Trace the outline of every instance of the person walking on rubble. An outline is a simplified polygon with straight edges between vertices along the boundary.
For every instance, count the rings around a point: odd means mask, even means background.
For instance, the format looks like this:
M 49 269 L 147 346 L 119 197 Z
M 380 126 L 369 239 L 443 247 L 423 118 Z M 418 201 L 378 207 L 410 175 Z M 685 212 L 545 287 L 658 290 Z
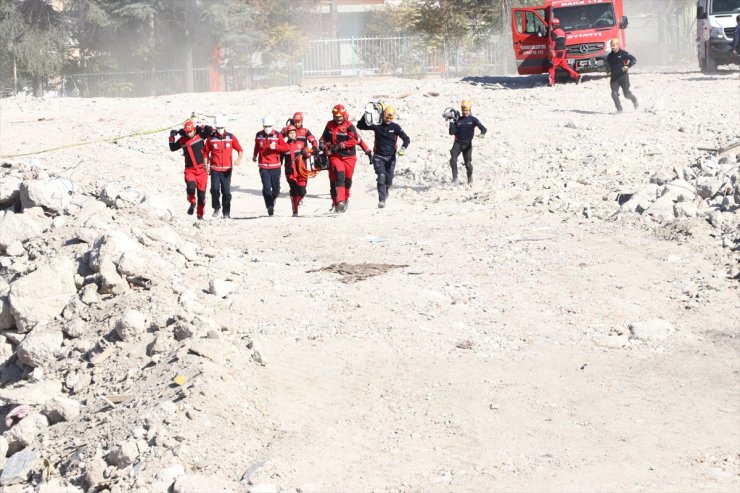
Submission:
M 264 116 L 262 120 L 263 129 L 256 134 L 253 155 L 253 161 L 258 163 L 259 171 L 263 187 L 262 192 L 268 215 L 273 217 L 275 202 L 280 193 L 280 183 L 281 153 L 276 148 L 278 142 L 280 138 L 280 133 L 274 129 L 274 122 L 271 116 Z
M 332 119 L 327 123 L 320 140 L 320 146 L 328 156 L 329 162 L 330 193 L 332 200 L 332 210 L 338 212 L 345 212 L 348 207 L 348 202 L 356 160 L 356 146 L 360 145 L 366 155 L 371 156 L 372 152 L 360 137 L 355 127 L 349 120 L 348 113 L 343 105 L 337 103 L 332 110 Z
M 213 130 L 211 126 L 196 126 L 191 120 L 187 120 L 182 128 L 178 130 L 170 130 L 169 147 L 172 152 L 182 149 L 185 163 L 184 177 L 185 177 L 187 199 L 190 204 L 186 214 L 191 215 L 197 210 L 197 220 L 203 220 L 206 190 L 208 179 L 208 171 L 205 153 L 205 140 L 209 137 Z M 179 139 L 175 138 L 180 135 Z
M 392 106 L 386 106 L 383 111 L 383 121 L 379 124 L 368 124 L 363 117 L 358 121 L 357 128 L 361 130 L 372 130 L 375 136 L 372 161 L 375 172 L 377 176 L 378 208 L 385 208 L 389 190 L 393 183 L 396 161 L 396 155 L 403 156 L 410 143 L 410 139 L 401 127 L 393 121 L 396 117 L 396 109 Z M 400 136 L 402 144 L 399 150 L 397 141 Z
M 217 217 L 222 209 L 223 219 L 230 219 L 231 201 L 231 179 L 233 166 L 240 166 L 243 154 L 243 150 L 236 136 L 225 130 L 227 122 L 225 116 L 219 115 L 214 120 L 215 131 L 206 140 L 205 144 L 206 164 L 210 169 L 211 184 L 210 191 L 212 199 L 213 217 Z M 238 153 L 236 160 L 232 164 L 233 150 Z
M 480 131 L 478 138 L 484 138 L 487 131 L 486 127 L 472 114 L 472 104 L 468 99 L 461 102 L 461 113 L 460 117 L 449 122 L 449 134 L 454 136 L 454 142 L 450 152 L 451 156 L 450 165 L 452 172 L 452 183 L 458 183 L 458 174 L 457 161 L 460 154 L 462 154 L 467 174 L 467 181 L 468 185 L 473 185 L 472 143 L 475 133 L 476 126 Z
M 639 108 L 638 101 L 630 89 L 629 69 L 637 63 L 636 58 L 625 50 L 620 49 L 620 40 L 616 38 L 610 41 L 611 50 L 606 60 L 607 68 L 610 79 L 611 95 L 618 113 L 622 113 L 623 111 L 619 95 L 619 89 L 621 88 L 625 97 L 631 100 L 635 109 Z

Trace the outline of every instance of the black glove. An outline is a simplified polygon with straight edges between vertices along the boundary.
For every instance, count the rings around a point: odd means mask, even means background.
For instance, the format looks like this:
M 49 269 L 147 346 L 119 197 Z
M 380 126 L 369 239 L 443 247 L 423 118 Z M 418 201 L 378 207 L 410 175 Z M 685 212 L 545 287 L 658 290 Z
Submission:
M 318 156 L 320 151 L 319 152 L 319 148 L 314 148 L 312 149 L 312 153 L 314 156 Z
M 367 153 L 368 159 L 369 157 L 369 163 L 372 164 L 373 164 L 373 155 L 371 151 Z
M 176 130 L 171 130 L 170 133 L 170 137 L 175 137 L 178 133 L 178 131 Z
M 368 157 L 372 158 L 372 151 L 369 149 L 365 151 L 365 153 Z
M 307 147 L 306 149 L 305 147 L 301 149 L 301 154 L 304 158 L 308 157 L 309 153 Z

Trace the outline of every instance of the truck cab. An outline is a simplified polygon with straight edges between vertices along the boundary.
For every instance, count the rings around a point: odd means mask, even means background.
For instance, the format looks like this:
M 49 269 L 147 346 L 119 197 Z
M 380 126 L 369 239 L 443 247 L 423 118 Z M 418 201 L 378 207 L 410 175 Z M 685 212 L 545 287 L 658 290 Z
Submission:
M 537 74 L 547 72 L 550 66 L 550 26 L 552 18 L 559 18 L 562 29 L 567 33 L 566 47 L 568 63 L 578 72 L 582 73 L 599 71 L 605 71 L 605 60 L 610 50 L 609 41 L 618 37 L 621 47 L 627 47 L 624 32 L 628 25 L 628 19 L 623 14 L 623 0 L 545 0 L 545 4 L 541 6 L 512 9 L 512 34 L 514 50 L 519 74 Z
M 736 18 L 740 13 L 740 0 L 697 0 L 697 40 L 698 58 L 700 69 L 704 72 L 714 72 L 720 64 L 740 63 L 740 57 L 732 53 L 732 44 L 734 29 L 737 23 Z

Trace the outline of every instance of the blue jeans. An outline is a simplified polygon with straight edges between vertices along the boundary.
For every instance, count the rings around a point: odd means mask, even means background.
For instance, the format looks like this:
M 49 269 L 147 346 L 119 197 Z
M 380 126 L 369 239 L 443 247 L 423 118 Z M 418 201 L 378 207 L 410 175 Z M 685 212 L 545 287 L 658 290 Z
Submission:
M 275 201 L 280 192 L 280 188 L 281 168 L 268 169 L 260 168 L 259 171 L 263 187 L 262 192 L 266 207 L 269 209 L 274 207 Z
M 211 185 L 210 190 L 212 201 L 212 206 L 215 211 L 221 208 L 220 197 L 221 195 L 223 199 L 223 215 L 230 215 L 231 194 L 230 185 L 232 171 L 230 170 L 226 172 L 211 171 Z

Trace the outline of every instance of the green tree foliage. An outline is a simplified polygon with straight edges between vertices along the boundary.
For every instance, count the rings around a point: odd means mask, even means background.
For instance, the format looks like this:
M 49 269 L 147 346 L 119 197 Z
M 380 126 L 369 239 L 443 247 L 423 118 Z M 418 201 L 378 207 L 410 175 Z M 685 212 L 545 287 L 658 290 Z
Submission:
M 0 0 L 0 38 L 3 42 L 5 56 L 14 59 L 20 70 L 32 79 L 34 95 L 41 96 L 43 89 L 43 82 L 48 77 L 60 73 L 68 45 L 68 32 L 62 16 L 48 0 Z

